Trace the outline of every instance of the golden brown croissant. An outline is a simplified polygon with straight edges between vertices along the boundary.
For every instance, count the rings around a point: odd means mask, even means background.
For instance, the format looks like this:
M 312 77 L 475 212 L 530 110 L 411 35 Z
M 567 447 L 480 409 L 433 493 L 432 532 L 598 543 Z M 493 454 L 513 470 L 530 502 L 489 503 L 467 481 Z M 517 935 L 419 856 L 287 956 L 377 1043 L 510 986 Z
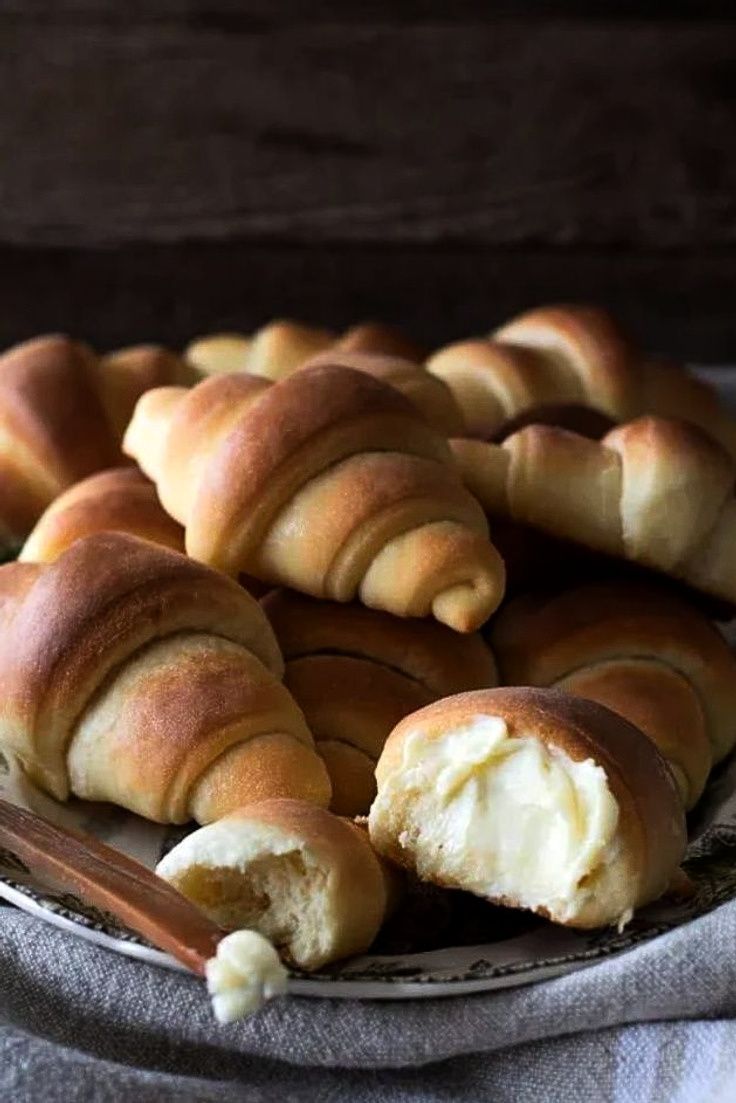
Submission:
M 99 362 L 99 372 L 101 383 L 100 394 L 109 420 L 118 440 L 122 439 L 137 402 L 141 395 L 151 388 L 167 385 L 192 386 L 201 379 L 201 374 L 181 357 L 160 345 L 144 344 L 121 349 L 104 355 Z
M 184 353 L 185 360 L 207 375 L 243 371 L 274 380 L 284 377 L 299 367 L 304 360 L 333 344 L 337 337 L 331 332 L 291 321 L 275 320 L 249 336 L 234 333 L 209 335 L 192 341 Z
M 24 562 L 51 563 L 79 538 L 101 532 L 119 532 L 139 537 L 184 553 L 184 531 L 165 511 L 158 501 L 154 485 L 133 465 L 97 473 L 72 486 L 55 499 L 39 519 L 20 552 L 19 559 Z
M 185 527 L 187 553 L 234 576 L 241 571 L 266 582 L 285 585 L 315 596 L 343 602 L 359 598 L 364 604 L 403 616 L 432 616 L 459 631 L 474 631 L 500 603 L 504 584 L 503 563 L 489 539 L 482 508 L 462 486 L 445 441 L 426 424 L 402 395 L 365 373 L 326 365 L 301 371 L 276 384 L 245 374 L 213 376 L 193 389 L 165 388 L 151 391 L 140 400 L 125 439 L 125 449 L 155 482 L 163 507 Z
M 8 547 L 18 547 L 44 509 L 62 490 L 93 472 L 124 461 L 120 449 L 121 434 L 145 385 L 180 381 L 181 375 L 171 373 L 171 361 L 156 359 L 156 367 L 141 368 L 138 356 L 132 365 L 127 353 L 123 360 L 99 361 L 89 347 L 64 336 L 48 336 L 21 343 L 0 356 L 0 541 Z
M 548 306 L 525 312 L 496 331 L 492 340 L 462 341 L 437 351 L 426 366 L 451 387 L 466 418 L 466 436 L 493 439 L 508 432 L 523 413 L 549 423 L 549 412 L 554 409 L 555 423 L 575 428 L 569 421 L 571 411 L 585 407 L 595 409 L 617 423 L 649 413 L 686 420 L 701 427 L 736 455 L 736 422 L 725 412 L 712 388 L 677 365 L 643 357 L 607 312 L 596 308 L 579 306 Z
M 460 691 L 496 685 L 496 667 L 490 650 L 477 634 L 459 636 L 436 622 L 401 619 L 354 604 L 344 605 L 312 599 L 291 591 L 276 590 L 261 600 L 287 663 L 284 682 L 301 708 L 330 774 L 333 794 L 331 808 L 339 814 L 353 816 L 367 813 L 375 793 L 374 769 L 387 735 L 403 716 L 439 698 Z
M 389 326 L 380 323 L 364 322 L 356 325 L 344 332 L 332 348 L 344 352 L 358 352 L 389 356 L 420 363 L 424 361 L 426 355 L 424 349 L 402 333 Z
M 55 796 L 111 801 L 158 822 L 208 822 L 249 801 L 271 796 L 295 796 L 327 805 L 330 797 L 329 781 L 301 712 L 281 682 L 283 663 L 275 638 L 258 604 L 237 583 L 176 553 L 126 535 L 106 534 L 78 539 L 55 563 L 46 566 L 17 563 L 0 568 L 0 741 L 16 753 L 33 780 Z
M 446 436 L 455 436 L 463 432 L 464 419 L 449 387 L 440 379 L 432 375 L 417 363 L 397 356 L 362 352 L 345 352 L 336 346 L 307 360 L 300 366 L 300 370 L 319 365 L 328 365 L 349 368 L 364 372 L 400 391 L 437 431 Z
M 736 657 L 718 631 L 688 603 L 660 589 L 627 583 L 603 583 L 576 587 L 554 596 L 530 595 L 511 602 L 493 622 L 491 635 L 504 681 L 513 684 L 553 686 L 608 706 L 634 723 L 654 741 L 671 766 L 686 807 L 691 808 L 702 793 L 711 766 L 730 752 L 736 742 Z
M 369 949 L 397 897 L 399 876 L 374 852 L 364 828 L 313 805 L 298 800 L 273 799 L 249 805 L 189 835 L 165 856 L 156 871 L 224 929 L 254 929 L 272 941 L 286 961 L 306 971 Z
M 466 484 L 491 515 L 498 514 L 600 552 L 669 574 L 708 594 L 731 602 L 736 601 L 736 500 L 734 496 L 736 464 L 726 451 L 694 426 L 657 417 L 643 417 L 613 429 L 599 443 L 552 426 L 531 425 L 510 436 L 500 445 L 462 439 L 451 443 Z
M 429 882 L 466 890 L 494 902 L 535 911 L 561 924 L 584 928 L 627 922 L 634 909 L 660 896 L 667 888 L 683 856 L 686 839 L 684 811 L 671 774 L 653 743 L 632 725 L 603 706 L 548 689 L 514 688 L 467 693 L 442 700 L 404 719 L 390 735 L 377 768 L 378 794 L 369 816 L 370 835 L 376 850 Z
M 418 362 L 424 359 L 423 350 L 395 330 L 377 323 L 364 323 L 354 326 L 339 337 L 330 331 L 307 326 L 291 321 L 275 321 L 263 327 L 251 336 L 235 333 L 212 334 L 192 341 L 183 354 L 187 361 L 206 374 L 245 371 L 276 380 L 290 374 L 311 357 L 329 348 L 346 353 L 366 353 L 393 356 Z

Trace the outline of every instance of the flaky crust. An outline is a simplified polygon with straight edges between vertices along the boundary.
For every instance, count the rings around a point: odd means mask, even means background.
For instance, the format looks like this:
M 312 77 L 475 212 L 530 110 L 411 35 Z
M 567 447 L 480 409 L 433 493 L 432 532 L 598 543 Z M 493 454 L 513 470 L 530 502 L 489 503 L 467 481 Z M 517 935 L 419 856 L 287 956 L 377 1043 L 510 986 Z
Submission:
M 39 519 L 24 545 L 19 557 L 23 562 L 51 563 L 79 538 L 101 532 L 120 532 L 138 537 L 184 553 L 184 531 L 165 511 L 159 502 L 154 485 L 135 467 L 130 466 L 97 473 L 72 486 L 52 502 Z
M 6 545 L 18 546 L 48 504 L 65 488 L 95 471 L 121 463 L 120 440 L 135 401 L 151 379 L 157 385 L 170 381 L 171 362 L 151 353 L 131 363 L 127 353 L 122 361 L 100 362 L 89 347 L 62 335 L 40 337 L 15 346 L 0 356 L 0 434 L 4 442 L 0 464 L 0 537 Z
M 461 632 L 476 629 L 497 605 L 503 592 L 503 565 L 489 538 L 482 510 L 462 486 L 444 440 L 419 418 L 407 398 L 363 372 L 327 365 L 299 371 L 276 385 L 244 375 L 212 377 L 190 391 L 174 388 L 151 391 L 141 399 L 125 439 L 125 448 L 155 482 L 164 508 L 185 526 L 187 554 L 229 573 L 245 572 L 265 582 L 286 584 L 304 592 L 342 602 L 359 597 L 365 604 L 403 616 L 433 616 Z
M 727 452 L 694 426 L 657 417 L 643 417 L 615 428 L 598 442 L 552 426 L 530 425 L 507 438 L 501 446 L 468 440 L 453 441 L 453 451 L 467 485 L 491 514 L 496 513 L 612 556 L 623 558 L 672 575 L 705 592 L 730 602 L 736 601 L 736 502 L 733 493 L 736 465 Z
M 286 665 L 285 683 L 302 709 L 330 774 L 333 788 L 332 811 L 352 816 L 366 813 L 375 794 L 374 768 L 388 733 L 404 716 L 441 696 L 497 684 L 496 670 L 492 653 L 477 634 L 461 636 L 434 621 L 404 620 L 355 604 L 342 605 L 315 600 L 291 591 L 275 590 L 261 601 L 282 650 Z
M 276 640 L 257 603 L 235 582 L 176 553 L 119 533 L 78 539 L 55 563 L 45 567 L 16 564 L 0 569 L 0 590 L 5 628 L 0 645 L 0 741 L 12 747 L 35 780 L 62 800 L 72 792 L 89 799 L 110 800 L 161 822 L 184 822 L 193 816 L 205 822 L 258 795 L 298 795 L 328 803 L 329 784 L 302 715 L 280 679 L 284 667 Z
M 389 736 L 376 771 L 379 792 L 392 773 L 401 770 L 404 740 L 419 730 L 427 741 L 441 740 L 448 731 L 485 716 L 503 718 L 512 737 L 532 738 L 561 751 L 576 763 L 591 759 L 606 772 L 609 789 L 618 806 L 617 857 L 633 907 L 638 907 L 662 894 L 683 854 L 686 836 L 682 806 L 670 771 L 654 746 L 638 729 L 605 707 L 552 690 L 514 687 L 466 693 L 442 700 L 404 719 Z M 394 808 L 380 817 L 370 815 L 371 840 L 379 851 L 398 864 L 412 868 L 412 850 L 401 834 L 402 810 Z M 586 912 L 574 918 L 570 925 L 587 927 L 613 921 L 606 900 L 591 900 Z M 518 902 L 506 899 L 500 902 L 515 906 Z

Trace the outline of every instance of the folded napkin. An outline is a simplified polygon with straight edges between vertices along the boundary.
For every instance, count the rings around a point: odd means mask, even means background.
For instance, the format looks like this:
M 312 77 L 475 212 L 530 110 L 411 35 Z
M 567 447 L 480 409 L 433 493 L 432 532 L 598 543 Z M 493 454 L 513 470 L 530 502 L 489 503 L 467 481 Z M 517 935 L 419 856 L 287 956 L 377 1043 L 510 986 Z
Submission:
M 19 1103 L 198 1100 L 295 1101 L 349 1100 L 353 1103 L 386 1103 L 401 1100 L 492 1100 L 641 1103 L 733 1100 L 736 1091 L 736 907 L 735 900 L 688 925 L 569 976 L 536 985 L 464 997 L 394 1002 L 291 998 L 274 1002 L 253 1019 L 224 1027 L 216 1026 L 202 981 L 116 955 L 8 907 L 0 907 L 0 967 L 2 978 L 0 1053 L 0 1098 Z

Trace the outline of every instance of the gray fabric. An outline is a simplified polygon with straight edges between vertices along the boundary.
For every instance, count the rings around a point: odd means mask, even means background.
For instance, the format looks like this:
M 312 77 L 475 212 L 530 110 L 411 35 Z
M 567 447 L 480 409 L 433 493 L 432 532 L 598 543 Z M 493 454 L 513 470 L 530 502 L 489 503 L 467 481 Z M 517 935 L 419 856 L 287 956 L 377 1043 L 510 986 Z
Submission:
M 736 1099 L 736 905 L 734 901 L 693 923 L 627 953 L 570 976 L 533 986 L 461 998 L 394 1003 L 292 999 L 276 1002 L 251 1020 L 223 1028 L 214 1024 L 204 987 L 198 980 L 132 961 L 88 944 L 10 908 L 0 908 L 0 958 L 4 1018 L 0 1064 L 0 1099 L 73 1103 L 84 1100 L 249 1100 L 349 1100 L 353 1103 L 402 1100 L 536 1100 L 705 1103 Z

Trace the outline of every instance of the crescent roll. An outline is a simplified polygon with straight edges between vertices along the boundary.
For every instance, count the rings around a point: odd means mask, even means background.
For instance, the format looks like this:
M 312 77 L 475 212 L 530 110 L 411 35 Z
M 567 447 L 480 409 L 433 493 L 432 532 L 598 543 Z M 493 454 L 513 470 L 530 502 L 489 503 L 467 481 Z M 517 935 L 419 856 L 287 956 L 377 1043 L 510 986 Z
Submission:
M 158 358 L 143 371 L 138 358 L 133 366 L 127 356 L 122 361 L 100 361 L 88 346 L 64 336 L 44 336 L 17 345 L 0 356 L 0 545 L 16 550 L 46 507 L 67 487 L 98 470 L 122 463 L 119 440 L 138 398 L 148 384 L 157 385 L 183 381 L 178 362 Z
M 591 549 L 671 575 L 708 594 L 729 602 L 736 601 L 736 463 L 723 448 L 694 426 L 649 415 L 619 426 L 597 442 L 553 426 L 531 425 L 505 439 L 502 445 L 470 440 L 454 440 L 453 451 L 467 485 L 490 514 L 508 518 Z
M 464 418 L 450 388 L 440 379 L 432 375 L 422 366 L 410 360 L 391 355 L 341 350 L 339 344 L 307 360 L 301 367 L 306 369 L 320 364 L 349 368 L 364 372 L 400 391 L 435 429 L 444 436 L 455 436 L 463 432 Z
M 404 719 L 390 735 L 376 770 L 378 793 L 369 816 L 370 837 L 377 851 L 425 880 L 446 887 L 463 889 L 495 903 L 532 910 L 562 925 L 585 928 L 627 923 L 635 909 L 659 897 L 666 890 L 682 858 L 686 842 L 684 812 L 672 775 L 653 743 L 635 727 L 603 706 L 548 689 L 514 688 L 467 693 L 440 701 Z
M 51 565 L 12 563 L 0 569 L 0 742 L 13 750 L 34 782 L 61 801 L 71 796 L 109 801 L 160 823 L 210 822 L 246 802 L 270 796 L 293 796 L 327 805 L 330 798 L 329 779 L 298 706 L 281 682 L 283 662 L 273 633 L 257 602 L 232 580 L 174 552 L 128 536 L 110 533 L 78 539 Z
M 190 834 L 164 857 L 155 871 L 224 929 L 253 928 L 272 942 L 286 962 L 308 971 L 369 949 L 399 892 L 398 877 L 374 851 L 364 829 L 321 808 L 297 800 L 273 799 L 251 804 Z
M 527 311 L 499 328 L 490 339 L 458 342 L 440 350 L 431 357 L 426 367 L 450 386 L 466 418 L 465 436 L 496 440 L 519 427 L 522 417 L 574 429 L 591 421 L 585 409 L 605 416 L 611 424 L 649 414 L 682 419 L 699 426 L 736 456 L 736 423 L 722 407 L 714 390 L 678 365 L 644 357 L 607 312 L 590 306 L 546 306 Z
M 394 329 L 377 323 L 362 323 L 352 327 L 339 337 L 330 331 L 283 320 L 267 324 L 251 336 L 235 333 L 212 334 L 192 341 L 183 354 L 187 361 L 205 374 L 245 371 L 276 380 L 290 374 L 311 357 L 329 348 L 346 353 L 367 353 L 399 357 L 419 363 L 424 359 L 423 350 Z
M 405 335 L 392 327 L 372 322 L 364 322 L 355 325 L 343 333 L 333 347 L 334 350 L 349 353 L 369 353 L 395 357 L 420 363 L 425 359 L 425 350 Z
M 504 590 L 504 565 L 489 538 L 483 510 L 461 483 L 446 443 L 396 390 L 360 371 L 326 365 L 300 371 L 276 384 L 245 374 L 213 376 L 190 390 L 162 387 L 142 397 L 125 438 L 125 448 L 154 482 L 165 510 L 185 527 L 187 554 L 229 574 L 245 573 L 267 583 L 282 584 L 317 597 L 343 602 L 354 600 L 405 617 L 432 616 L 458 631 L 475 631 L 498 605 Z
M 337 336 L 329 331 L 286 320 L 276 320 L 264 326 L 250 336 L 234 333 L 209 335 L 192 341 L 184 352 L 184 359 L 206 375 L 243 371 L 276 380 L 290 374 L 308 358 L 334 344 Z
M 469 689 L 489 687 L 497 683 L 496 667 L 490 650 L 478 634 L 461 636 L 434 621 L 404 620 L 355 604 L 343 605 L 311 599 L 291 591 L 273 590 L 261 603 L 276 635 L 286 663 L 285 683 L 302 710 L 331 777 L 333 812 L 353 816 L 367 813 L 375 794 L 374 768 L 390 730 L 406 715 L 440 697 Z
M 736 657 L 719 632 L 692 605 L 663 590 L 623 582 L 579 586 L 553 596 L 536 595 L 514 599 L 492 624 L 491 637 L 504 680 L 509 683 L 557 687 L 602 703 L 632 721 L 656 743 L 673 770 L 686 807 L 691 808 L 701 795 L 712 765 L 726 756 L 736 744 Z
M 101 532 L 119 532 L 138 537 L 184 553 L 184 531 L 164 510 L 159 502 L 154 485 L 133 465 L 97 473 L 72 486 L 52 502 L 39 519 L 24 545 L 19 557 L 23 562 L 51 563 L 79 538 Z

